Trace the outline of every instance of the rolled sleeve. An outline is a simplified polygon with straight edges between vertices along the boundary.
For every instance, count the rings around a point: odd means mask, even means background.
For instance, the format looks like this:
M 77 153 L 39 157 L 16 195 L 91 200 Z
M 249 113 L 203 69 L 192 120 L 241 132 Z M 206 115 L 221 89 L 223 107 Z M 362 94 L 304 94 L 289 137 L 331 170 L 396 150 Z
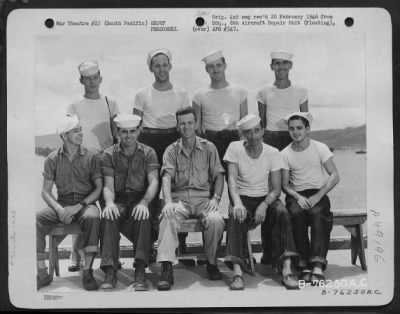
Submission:
M 91 168 L 91 177 L 92 181 L 93 181 L 99 178 L 102 178 L 102 167 L 101 162 L 102 159 L 101 154 L 96 154 L 92 157 Z
M 145 168 L 146 166 L 146 172 L 148 173 L 154 170 L 156 170 L 160 168 L 160 166 L 158 162 L 157 156 L 154 149 L 152 148 L 150 148 L 147 154 L 146 163 Z
M 112 159 L 112 157 L 108 152 L 104 152 L 103 157 L 101 164 L 101 171 L 104 176 L 107 176 L 114 177 L 114 167 Z
M 174 148 L 175 147 L 171 145 L 169 146 L 168 146 L 163 156 L 163 164 L 161 170 L 161 177 L 162 175 L 163 177 L 164 173 L 168 173 L 173 179 L 175 176 L 176 169 L 175 167 L 176 163 L 176 159 L 177 157 Z
M 48 157 L 45 161 L 44 166 L 43 177 L 48 180 L 55 180 L 55 172 L 56 168 L 55 165 L 54 158 L 53 154 L 52 154 L 48 156 Z

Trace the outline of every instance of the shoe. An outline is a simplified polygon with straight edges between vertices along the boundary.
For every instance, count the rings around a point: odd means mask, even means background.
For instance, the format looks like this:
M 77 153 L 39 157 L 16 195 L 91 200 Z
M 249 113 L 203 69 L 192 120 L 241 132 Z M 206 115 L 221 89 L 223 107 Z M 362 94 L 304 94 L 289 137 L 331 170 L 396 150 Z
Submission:
M 122 264 L 119 260 L 117 264 L 117 268 L 118 270 L 122 269 Z
M 268 265 L 272 264 L 272 257 L 267 255 L 264 252 L 260 260 L 260 263 L 264 265 Z
M 134 286 L 135 291 L 146 291 L 148 290 L 148 286 L 145 277 L 145 266 L 143 261 L 136 261 L 135 274 L 135 288 Z
M 312 273 L 311 276 L 310 281 L 312 286 L 317 286 L 325 284 L 325 276 L 322 274 Z
M 287 275 L 282 275 L 281 280 L 282 283 L 288 290 L 299 289 L 298 282 L 291 273 Z
M 298 277 L 298 280 L 302 280 L 307 283 L 311 282 L 311 274 L 312 276 L 311 270 L 305 269 L 303 270 L 302 270 Z
M 96 290 L 98 289 L 98 285 L 96 281 L 93 276 L 93 270 L 91 269 L 84 269 L 83 271 L 82 278 L 83 286 L 85 290 L 89 291 Z
M 185 266 L 189 267 L 193 267 L 196 266 L 196 261 L 194 259 L 190 259 L 184 258 L 186 259 L 178 259 L 178 263 L 179 262 Z M 198 265 L 200 265 L 199 263 Z
M 37 290 L 38 290 L 46 286 L 50 285 L 52 281 L 49 274 L 47 273 L 43 276 L 41 276 L 37 275 Z
M 231 289 L 229 290 L 244 290 L 244 284 L 243 277 L 239 275 L 235 275 L 232 280 L 229 288 Z
M 172 263 L 170 262 L 162 262 L 160 279 L 158 283 L 157 289 L 161 291 L 169 290 L 174 283 L 173 270 Z
M 107 269 L 105 273 L 105 278 L 103 282 L 100 287 L 103 290 L 108 290 L 113 289 L 116 287 L 117 279 L 116 275 L 116 271 L 110 266 L 111 267 L 107 267 Z
M 80 264 L 76 265 L 77 264 L 73 264 L 69 266 L 68 267 L 68 271 L 71 272 L 76 272 L 80 271 L 81 266 Z
M 288 290 L 299 289 L 298 282 L 291 273 L 287 275 L 282 275 L 281 277 L 281 281 L 282 283 Z
M 210 280 L 221 280 L 222 278 L 222 274 L 218 268 L 218 266 L 210 263 L 207 261 L 206 267 L 209 277 Z

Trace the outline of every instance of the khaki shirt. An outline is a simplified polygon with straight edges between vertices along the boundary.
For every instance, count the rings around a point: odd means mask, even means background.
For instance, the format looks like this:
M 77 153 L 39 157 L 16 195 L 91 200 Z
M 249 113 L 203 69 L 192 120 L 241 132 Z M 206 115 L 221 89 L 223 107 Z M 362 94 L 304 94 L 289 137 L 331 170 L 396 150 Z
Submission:
M 154 149 L 137 141 L 137 148 L 133 155 L 128 156 L 124 154 L 119 144 L 115 144 L 104 151 L 102 165 L 102 171 L 104 176 L 114 177 L 114 186 L 115 192 L 138 192 L 145 191 L 148 186 L 147 174 L 151 171 L 160 167 Z
M 195 147 L 191 155 L 188 155 L 183 148 L 182 139 L 180 139 L 168 146 L 163 157 L 163 165 L 161 171 L 161 175 L 167 173 L 172 177 L 171 184 L 172 196 L 173 196 L 185 191 L 190 190 L 201 192 L 200 195 L 209 197 L 211 185 L 215 180 L 218 174 L 225 172 L 221 165 L 218 153 L 214 144 L 209 141 L 199 137 L 196 137 L 196 142 Z
M 100 158 L 96 153 L 82 146 L 80 146 L 78 153 L 76 153 L 71 161 L 64 151 L 64 147 L 63 146 L 57 150 L 50 153 L 45 161 L 43 175 L 45 179 L 54 181 L 57 188 L 58 196 L 74 193 L 87 196 L 89 194 L 94 190 L 94 180 L 98 178 L 102 178 Z

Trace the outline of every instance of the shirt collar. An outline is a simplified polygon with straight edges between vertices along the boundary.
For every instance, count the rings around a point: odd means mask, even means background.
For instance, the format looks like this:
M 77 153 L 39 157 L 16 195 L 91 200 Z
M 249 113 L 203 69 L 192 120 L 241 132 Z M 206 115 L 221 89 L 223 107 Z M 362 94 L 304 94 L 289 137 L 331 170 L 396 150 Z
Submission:
M 81 156 L 85 155 L 85 154 L 87 150 L 86 148 L 81 145 L 80 144 L 78 152 Z M 64 147 L 65 149 L 64 145 L 62 145 L 59 150 L 59 154 L 65 154 Z
M 201 144 L 201 142 L 204 142 L 204 139 L 200 138 L 201 137 L 196 136 L 195 141 L 195 148 L 201 150 L 202 152 L 203 148 Z M 181 137 L 178 141 L 178 152 L 181 153 L 182 153 L 183 149 L 183 146 L 182 139 Z
M 136 150 L 140 150 L 140 151 L 144 152 L 144 144 L 141 143 L 137 141 L 137 145 Z M 115 151 L 121 153 L 123 153 L 123 151 L 121 147 L 121 143 L 117 144 L 115 144 Z

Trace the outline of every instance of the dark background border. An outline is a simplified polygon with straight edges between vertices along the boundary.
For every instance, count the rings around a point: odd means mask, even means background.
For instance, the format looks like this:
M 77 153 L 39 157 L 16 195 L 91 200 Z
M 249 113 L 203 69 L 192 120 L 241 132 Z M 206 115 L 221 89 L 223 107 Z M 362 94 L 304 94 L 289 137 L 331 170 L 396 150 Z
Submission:
M 83 0 L 0 0 L 0 84 L 1 88 L 0 109 L 0 255 L 0 311 L 24 311 L 24 309 L 14 307 L 10 302 L 8 291 L 8 254 L 7 250 L 8 230 L 7 226 L 8 218 L 7 130 L 6 71 L 6 27 L 8 14 L 12 11 L 19 8 L 160 8 L 181 7 L 185 8 L 249 7 L 265 7 L 270 8 L 277 7 L 288 8 L 305 7 L 325 8 L 378 7 L 386 9 L 391 14 L 392 24 L 392 36 L 393 110 L 394 176 L 394 217 L 395 221 L 394 236 L 395 248 L 399 245 L 400 233 L 400 211 L 396 210 L 399 206 L 400 197 L 399 188 L 399 172 L 400 168 L 399 147 L 400 136 L 398 136 L 400 125 L 399 117 L 400 113 L 400 83 L 399 79 L 400 65 L 400 55 L 399 51 L 400 37 L 400 0 L 366 0 L 362 1 L 342 0 L 333 1 L 329 0 L 324 1 L 308 0 L 299 1 L 281 0 L 257 1 L 253 0 L 231 1 L 224 1 L 216 0 L 212 1 L 194 0 L 190 1 L 168 0 L 161 1 L 109 0 Z M 400 252 L 394 249 L 395 261 L 395 281 L 394 298 L 388 305 L 379 307 L 333 307 L 319 308 L 315 307 L 289 308 L 265 308 L 193 309 L 138 309 L 134 312 L 151 313 L 166 313 L 170 312 L 181 313 L 259 313 L 263 312 L 284 313 L 333 313 L 337 312 L 346 313 L 400 313 Z M 85 310 L 81 311 L 96 312 L 103 312 L 106 310 Z M 131 312 L 133 310 L 122 309 L 118 312 Z M 111 312 L 117 312 L 116 308 Z

